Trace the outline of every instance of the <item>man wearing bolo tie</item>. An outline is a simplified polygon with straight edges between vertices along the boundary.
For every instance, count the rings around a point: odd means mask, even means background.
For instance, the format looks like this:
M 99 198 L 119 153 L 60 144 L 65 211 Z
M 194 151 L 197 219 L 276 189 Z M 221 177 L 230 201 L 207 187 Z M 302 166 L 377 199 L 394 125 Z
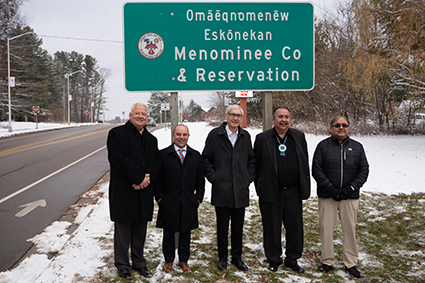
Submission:
M 310 177 L 308 159 L 307 145 L 304 133 L 300 131 L 290 127 L 290 110 L 285 106 L 278 106 L 273 112 L 273 128 L 257 135 L 254 145 L 254 149 L 256 161 L 256 172 L 255 185 L 259 200 L 259 204 L 262 217 L 264 250 L 268 261 L 268 269 L 274 272 L 278 271 L 278 267 L 283 263 L 285 267 L 291 268 L 295 272 L 301 273 L 305 270 L 298 265 L 297 259 L 301 258 L 303 247 L 303 238 L 302 200 L 308 199 L 310 195 Z M 282 222 L 286 232 L 286 248 L 284 262 L 281 257 L 282 253 L 281 234 Z

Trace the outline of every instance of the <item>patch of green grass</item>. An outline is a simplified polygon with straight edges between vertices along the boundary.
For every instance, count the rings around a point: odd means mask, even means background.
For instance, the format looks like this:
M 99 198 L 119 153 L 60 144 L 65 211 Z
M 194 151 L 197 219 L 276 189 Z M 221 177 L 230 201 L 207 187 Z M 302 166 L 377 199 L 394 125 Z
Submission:
M 149 224 L 145 251 L 148 267 L 154 274 L 153 278 L 147 280 L 132 270 L 133 280 L 127 281 L 119 277 L 113 264 L 112 241 L 110 237 L 99 237 L 102 246 L 112 252 L 105 259 L 105 265 L 96 277 L 84 282 L 300 282 L 346 282 L 350 279 L 345 272 L 342 260 L 342 233 L 339 220 L 335 229 L 334 237 L 336 262 L 335 269 L 328 274 L 318 272 L 317 268 L 320 264 L 321 247 L 318 220 L 317 197 L 304 201 L 304 253 L 299 262 L 306 272 L 298 275 L 287 268 L 281 266 L 277 273 L 269 272 L 263 250 L 262 223 L 258 202 L 253 200 L 247 209 L 245 219 L 243 260 L 250 268 L 248 272 L 241 272 L 230 264 L 226 271 L 217 270 L 216 224 L 214 207 L 205 201 L 199 208 L 199 221 L 200 227 L 192 232 L 191 255 L 189 262 L 192 272 L 184 274 L 175 262 L 173 272 L 167 273 L 162 271 L 163 258 L 161 244 L 162 230 L 155 228 L 155 220 Z M 358 267 L 363 277 L 355 280 L 359 282 L 425 282 L 425 193 L 390 195 L 363 192 L 360 199 L 357 230 L 359 261 Z M 282 238 L 282 245 L 285 247 L 284 228 Z
M 374 278 L 385 278 L 389 281 L 408 282 L 419 282 L 425 280 L 425 247 L 424 243 L 425 223 L 424 213 L 425 203 L 425 194 L 421 193 L 409 195 L 402 194 L 389 196 L 384 194 L 369 194 L 368 197 L 362 198 L 361 206 L 359 210 L 358 222 L 364 224 L 358 226 L 357 231 L 359 238 L 359 245 L 361 245 L 365 253 L 381 264 L 380 268 L 374 268 L 364 267 L 366 274 Z M 362 210 L 363 206 L 368 208 Z M 380 209 L 373 209 L 378 206 Z

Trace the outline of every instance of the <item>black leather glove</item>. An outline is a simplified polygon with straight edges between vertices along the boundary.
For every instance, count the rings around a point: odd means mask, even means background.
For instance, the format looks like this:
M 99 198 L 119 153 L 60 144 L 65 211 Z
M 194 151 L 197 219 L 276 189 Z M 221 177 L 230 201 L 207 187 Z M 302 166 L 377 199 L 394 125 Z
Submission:
M 330 195 L 335 201 L 340 201 L 346 199 L 341 193 L 340 190 L 335 189 L 334 187 L 331 187 L 327 189 L 327 191 Z
M 345 187 L 341 189 L 340 188 L 340 192 L 346 200 L 347 199 L 357 190 L 353 187 L 353 186 L 349 185 L 350 186 Z

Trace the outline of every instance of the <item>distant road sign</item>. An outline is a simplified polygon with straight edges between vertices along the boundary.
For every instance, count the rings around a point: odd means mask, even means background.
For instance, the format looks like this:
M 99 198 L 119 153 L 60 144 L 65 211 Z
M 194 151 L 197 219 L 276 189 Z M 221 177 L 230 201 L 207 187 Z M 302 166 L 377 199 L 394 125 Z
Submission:
M 161 111 L 169 111 L 170 109 L 170 104 L 168 103 L 161 103 Z
M 312 3 L 243 2 L 168 3 L 126 3 L 123 8 L 124 26 L 125 88 L 130 91 L 171 91 L 194 90 L 311 90 L 314 86 L 314 16 Z
M 33 106 L 33 107 L 32 109 L 34 113 L 39 113 L 40 109 L 39 106 Z
M 242 98 L 253 97 L 253 91 L 236 91 L 235 93 L 235 97 L 238 98 Z

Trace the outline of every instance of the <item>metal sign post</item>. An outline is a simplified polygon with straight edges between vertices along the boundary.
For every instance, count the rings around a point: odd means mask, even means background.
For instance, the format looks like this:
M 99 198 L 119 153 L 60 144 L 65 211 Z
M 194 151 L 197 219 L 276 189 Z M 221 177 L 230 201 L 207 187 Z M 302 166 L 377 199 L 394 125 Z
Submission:
M 39 106 L 33 106 L 32 111 L 33 109 L 33 113 L 35 113 L 36 118 L 35 116 L 36 124 L 36 129 L 38 129 L 38 117 L 37 113 L 38 114 L 40 110 Z
M 164 127 L 166 131 L 167 129 L 167 123 L 166 114 L 167 112 L 165 111 L 170 111 L 170 104 L 168 103 L 161 103 L 161 112 L 164 111 L 164 115 L 165 127 Z M 162 115 L 161 116 L 162 118 Z

